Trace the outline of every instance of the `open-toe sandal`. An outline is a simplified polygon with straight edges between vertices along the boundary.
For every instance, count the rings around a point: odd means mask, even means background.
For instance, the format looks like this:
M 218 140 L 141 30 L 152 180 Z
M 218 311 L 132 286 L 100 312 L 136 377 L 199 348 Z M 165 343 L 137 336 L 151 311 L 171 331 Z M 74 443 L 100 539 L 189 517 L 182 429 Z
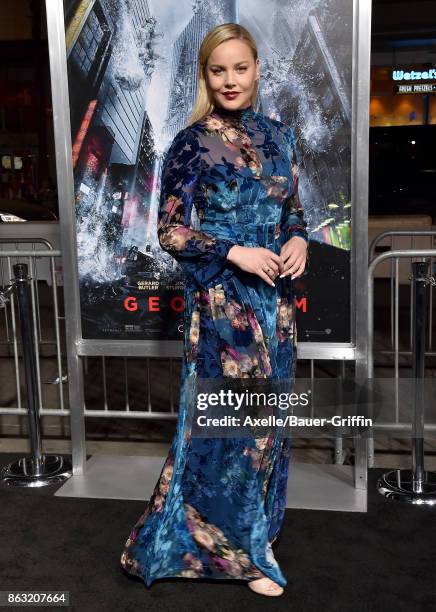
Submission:
M 262 594 L 268 596 L 278 596 L 283 594 L 284 590 L 281 586 L 274 582 L 268 577 L 265 577 L 248 582 L 248 585 L 250 589 L 259 594 Z

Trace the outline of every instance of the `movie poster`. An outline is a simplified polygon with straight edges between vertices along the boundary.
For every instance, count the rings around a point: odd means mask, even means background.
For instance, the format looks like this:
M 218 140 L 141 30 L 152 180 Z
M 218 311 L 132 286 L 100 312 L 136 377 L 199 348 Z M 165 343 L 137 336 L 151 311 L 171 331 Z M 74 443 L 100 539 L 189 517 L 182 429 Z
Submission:
M 198 49 L 204 36 L 212 28 L 224 22 L 238 22 L 248 28 L 257 41 L 261 66 L 258 111 L 291 125 L 296 133 L 300 163 L 300 198 L 305 209 L 310 239 L 310 274 L 295 281 L 297 297 L 299 341 L 350 342 L 351 117 L 352 0 L 159 0 L 64 0 L 75 189 L 76 225 L 83 339 L 107 339 L 176 340 L 182 338 L 183 308 L 183 275 L 174 259 L 160 248 L 156 230 L 160 172 L 165 154 L 174 136 L 185 126 L 195 100 Z

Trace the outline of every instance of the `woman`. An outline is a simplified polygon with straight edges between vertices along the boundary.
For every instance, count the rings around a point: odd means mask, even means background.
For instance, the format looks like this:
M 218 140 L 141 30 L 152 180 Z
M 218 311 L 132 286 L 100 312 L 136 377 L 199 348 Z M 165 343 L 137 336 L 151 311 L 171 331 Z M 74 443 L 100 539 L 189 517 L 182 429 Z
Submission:
M 287 478 L 291 444 L 290 438 L 272 433 L 259 439 L 191 437 L 189 385 L 198 378 L 292 380 L 296 363 L 295 299 L 291 280 L 306 272 L 308 236 L 298 193 L 298 172 L 295 139 L 291 128 L 254 110 L 260 71 L 255 41 L 244 27 L 231 23 L 215 27 L 204 39 L 199 52 L 199 85 L 196 103 L 188 125 L 176 135 L 166 156 L 162 172 L 158 227 L 159 244 L 179 262 L 185 274 L 184 347 L 179 415 L 176 433 L 159 479 L 145 511 L 131 531 L 120 560 L 125 570 L 142 578 L 149 587 L 155 579 L 172 576 L 187 577 L 230 578 L 246 580 L 251 589 L 265 595 L 281 595 L 287 582 L 270 548 L 279 533 L 285 510 Z M 193 230 L 192 213 L 196 211 L 201 228 Z

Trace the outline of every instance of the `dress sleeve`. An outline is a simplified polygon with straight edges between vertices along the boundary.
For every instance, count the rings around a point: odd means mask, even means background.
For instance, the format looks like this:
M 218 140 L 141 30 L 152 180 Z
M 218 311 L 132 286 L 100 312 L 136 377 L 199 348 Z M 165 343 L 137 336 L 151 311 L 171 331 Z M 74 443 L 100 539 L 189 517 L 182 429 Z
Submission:
M 290 196 L 286 200 L 283 206 L 281 228 L 285 233 L 287 241 L 294 236 L 300 236 L 309 244 L 309 239 L 307 229 L 307 222 L 304 214 L 304 210 L 299 197 L 299 161 L 294 133 L 292 128 L 289 128 L 286 134 L 286 139 L 289 148 L 290 170 L 292 183 L 291 187 L 292 191 Z M 309 251 L 307 251 L 306 266 L 303 275 L 307 275 L 309 263 Z
M 193 229 L 191 225 L 191 217 L 192 209 L 197 197 L 202 194 L 198 187 L 201 174 L 201 143 L 192 130 L 188 127 L 181 130 L 173 140 L 164 159 L 161 176 L 161 186 L 158 211 L 157 229 L 160 246 L 180 264 L 184 272 L 201 287 L 205 285 L 221 272 L 226 265 L 228 252 L 236 243 L 226 239 L 216 237 L 201 231 Z

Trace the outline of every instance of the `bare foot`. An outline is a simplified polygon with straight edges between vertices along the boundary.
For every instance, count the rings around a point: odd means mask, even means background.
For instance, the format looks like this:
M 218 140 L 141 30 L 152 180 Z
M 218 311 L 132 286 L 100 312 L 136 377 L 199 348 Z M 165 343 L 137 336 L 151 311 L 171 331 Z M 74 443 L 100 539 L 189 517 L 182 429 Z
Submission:
M 248 585 L 250 589 L 259 594 L 270 596 L 278 596 L 283 594 L 284 590 L 281 586 L 276 583 L 269 578 L 265 576 L 264 577 L 248 582 Z

